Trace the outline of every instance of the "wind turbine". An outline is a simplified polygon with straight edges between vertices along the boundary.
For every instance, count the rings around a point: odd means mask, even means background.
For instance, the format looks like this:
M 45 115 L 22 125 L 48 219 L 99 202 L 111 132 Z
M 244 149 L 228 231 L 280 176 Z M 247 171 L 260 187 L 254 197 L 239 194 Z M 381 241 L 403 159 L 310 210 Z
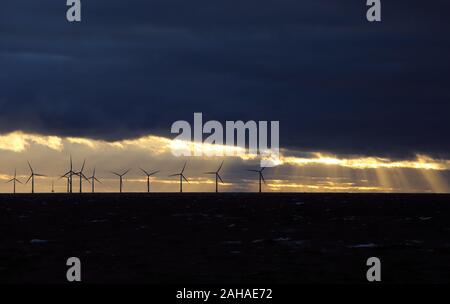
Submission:
M 124 176 L 131 170 L 129 169 L 124 172 L 125 173 L 119 174 L 115 172 L 110 172 L 119 177 L 120 181 L 120 193 L 122 193 L 123 181 L 123 176 Z
M 41 174 L 35 173 L 34 172 L 34 171 L 30 163 L 28 161 L 28 163 L 31 173 L 27 181 L 26 180 L 26 185 L 30 180 L 31 179 L 32 188 L 32 192 L 30 193 L 34 193 L 34 187 L 35 183 L 34 181 L 34 177 L 36 176 L 40 177 L 39 176 L 43 177 L 46 176 Z
M 186 161 L 180 173 L 170 175 L 170 177 L 175 176 L 179 176 L 180 180 L 180 193 L 184 192 L 183 191 L 183 178 L 186 182 L 190 183 L 189 182 L 185 176 L 184 177 L 184 173 L 183 175 L 187 162 Z
M 59 179 L 66 178 L 67 180 L 67 193 L 71 192 L 70 191 L 70 177 L 66 175 L 63 175 L 62 177 L 61 175 Z
M 13 182 L 13 192 L 15 195 L 16 191 L 16 182 L 20 183 L 21 184 L 23 183 L 19 181 L 16 177 L 16 170 L 15 168 L 14 174 L 14 178 L 13 178 L 5 183 L 8 183 Z
M 77 175 L 76 174 L 73 170 L 72 157 L 70 154 L 70 170 L 64 174 L 61 178 L 64 177 L 68 178 L 67 183 L 68 181 L 68 192 L 72 193 L 73 185 L 73 175 Z
M 95 177 L 96 169 L 94 166 L 93 172 L 91 177 L 88 178 L 91 180 L 92 192 L 93 194 L 95 191 L 95 181 L 96 181 L 100 183 L 101 183 L 100 180 L 99 180 Z
M 222 184 L 224 183 L 219 174 L 219 170 L 220 171 L 222 167 L 224 162 L 222 160 L 222 162 L 217 171 L 213 172 L 205 172 L 205 174 L 214 174 L 215 176 L 215 192 L 218 193 L 218 181 L 219 179 Z
M 83 178 L 87 180 L 89 183 L 89 179 L 85 176 L 83 172 L 85 165 L 86 160 L 84 160 L 81 168 L 79 172 L 74 172 L 73 175 L 75 175 L 79 176 L 79 190 L 81 194 L 82 192 L 82 180 Z
M 159 172 L 161 171 L 158 171 L 160 170 L 149 173 L 145 170 L 141 168 L 140 169 L 147 177 L 147 191 L 149 194 L 150 190 L 150 176 L 152 176 Z
M 263 192 L 262 191 L 261 185 L 263 181 L 265 185 L 266 183 L 262 172 L 264 171 L 265 167 L 263 167 L 259 170 L 248 170 L 246 171 L 257 172 L 259 175 L 259 193 Z

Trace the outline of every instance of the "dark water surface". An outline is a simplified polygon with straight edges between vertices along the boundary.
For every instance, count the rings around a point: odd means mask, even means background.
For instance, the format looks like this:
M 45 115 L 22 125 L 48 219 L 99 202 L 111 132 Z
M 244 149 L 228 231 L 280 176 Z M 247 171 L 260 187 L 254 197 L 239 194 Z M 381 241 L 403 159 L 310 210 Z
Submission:
M 40 194 L 0 195 L 0 283 L 66 283 L 66 260 L 73 256 L 81 259 L 83 283 L 277 283 L 366 283 L 366 259 L 374 255 L 382 260 L 382 282 L 409 283 L 450 283 L 450 195 L 408 194 L 187 194 Z

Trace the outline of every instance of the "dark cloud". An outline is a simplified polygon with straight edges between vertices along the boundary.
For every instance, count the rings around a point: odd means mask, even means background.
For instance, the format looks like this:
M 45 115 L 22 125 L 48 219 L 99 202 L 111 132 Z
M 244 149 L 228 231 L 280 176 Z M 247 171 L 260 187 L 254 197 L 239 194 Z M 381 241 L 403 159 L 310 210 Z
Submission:
M 172 122 L 179 119 L 192 120 L 194 111 L 203 112 L 206 119 L 227 120 L 281 120 L 281 145 L 309 150 L 329 150 L 338 153 L 390 155 L 404 157 L 419 152 L 445 156 L 450 149 L 448 114 L 450 110 L 450 37 L 450 20 L 440 14 L 450 8 L 449 2 L 397 1 L 393 3 L 383 1 L 383 23 L 371 24 L 365 21 L 365 1 L 286 0 L 206 1 L 159 0 L 137 1 L 83 1 L 83 23 L 70 25 L 65 19 L 65 1 L 30 1 L 16 0 L 3 3 L 0 12 L 0 131 L 5 132 L 18 129 L 53 134 L 117 139 L 151 133 L 167 135 Z

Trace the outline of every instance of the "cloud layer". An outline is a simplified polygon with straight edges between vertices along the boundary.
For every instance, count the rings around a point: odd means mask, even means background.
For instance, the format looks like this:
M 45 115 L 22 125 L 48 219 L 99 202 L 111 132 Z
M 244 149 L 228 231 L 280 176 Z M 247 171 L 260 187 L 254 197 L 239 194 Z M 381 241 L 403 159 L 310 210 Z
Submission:
M 365 1 L 346 1 L 340 4 L 330 0 L 198 1 L 164 0 L 138 1 L 83 1 L 82 24 L 69 24 L 65 19 L 66 2 L 17 0 L 3 3 L 0 12 L 0 132 L 6 133 L 17 130 L 41 134 L 114 140 L 136 138 L 149 134 L 168 136 L 171 123 L 179 119 L 191 120 L 194 112 L 203 112 L 207 119 L 223 120 L 279 120 L 281 128 L 281 145 L 287 148 L 348 154 L 383 156 L 410 159 L 418 153 L 447 158 L 450 150 L 448 115 L 450 111 L 450 34 L 450 20 L 439 14 L 450 9 L 449 1 L 436 1 L 432 4 L 404 0 L 383 4 L 383 23 L 370 25 L 365 19 Z

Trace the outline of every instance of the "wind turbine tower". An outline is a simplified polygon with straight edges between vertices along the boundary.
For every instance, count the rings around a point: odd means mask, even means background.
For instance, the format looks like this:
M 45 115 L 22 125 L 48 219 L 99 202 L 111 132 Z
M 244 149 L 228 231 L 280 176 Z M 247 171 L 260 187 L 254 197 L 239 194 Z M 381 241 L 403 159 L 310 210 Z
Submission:
M 151 192 L 150 191 L 150 177 L 154 175 L 159 172 L 161 171 L 157 170 L 159 171 L 155 171 L 150 173 L 147 171 L 141 168 L 140 169 L 147 177 L 147 193 Z
M 217 171 L 213 172 L 205 172 L 205 174 L 211 174 L 215 175 L 215 192 L 218 193 L 218 180 L 219 182 L 219 179 L 222 184 L 224 183 L 220 175 L 219 174 L 220 171 L 223 165 L 223 160 Z
M 131 170 L 129 169 L 124 172 L 125 173 L 119 174 L 115 172 L 111 172 L 115 175 L 119 177 L 119 182 L 120 180 L 119 187 L 119 192 L 122 193 L 123 183 L 123 177 Z
M 190 183 L 189 182 L 185 176 L 184 175 L 184 171 L 187 163 L 185 161 L 185 163 L 180 173 L 170 175 L 170 177 L 175 176 L 179 176 L 180 182 L 180 193 L 184 192 L 183 191 L 183 178 L 186 182 Z
M 96 168 L 94 167 L 93 171 L 92 176 L 87 179 L 90 179 L 91 181 L 92 193 L 95 193 L 95 183 L 96 181 L 100 183 L 101 183 L 100 180 L 97 179 L 95 175 L 96 173 Z
M 28 163 L 31 173 L 27 181 L 26 180 L 26 185 L 31 179 L 32 191 L 31 193 L 34 193 L 35 189 L 35 176 L 39 177 L 43 177 L 46 176 L 38 173 L 35 173 L 30 163 L 28 161 Z
M 85 176 L 83 172 L 85 165 L 86 160 L 84 160 L 81 168 L 79 172 L 74 172 L 74 176 L 75 175 L 79 176 L 79 192 L 82 193 L 82 182 L 83 178 L 89 182 L 90 182 L 88 178 Z
M 12 182 L 13 184 L 13 194 L 17 193 L 16 192 L 16 182 L 20 183 L 21 184 L 23 183 L 19 181 L 16 177 L 17 176 L 16 173 L 16 169 L 15 169 L 14 173 L 14 177 L 10 180 L 6 182 L 8 183 Z
M 72 193 L 73 187 L 73 175 L 77 175 L 76 174 L 73 170 L 72 156 L 70 154 L 70 170 L 63 175 L 62 177 L 64 177 L 68 178 L 68 193 Z
M 263 167 L 259 170 L 246 170 L 248 171 L 255 172 L 259 174 L 259 193 L 263 192 L 262 191 L 262 183 L 263 181 L 265 185 L 266 183 L 266 181 L 265 180 L 262 172 L 264 171 L 265 167 Z

